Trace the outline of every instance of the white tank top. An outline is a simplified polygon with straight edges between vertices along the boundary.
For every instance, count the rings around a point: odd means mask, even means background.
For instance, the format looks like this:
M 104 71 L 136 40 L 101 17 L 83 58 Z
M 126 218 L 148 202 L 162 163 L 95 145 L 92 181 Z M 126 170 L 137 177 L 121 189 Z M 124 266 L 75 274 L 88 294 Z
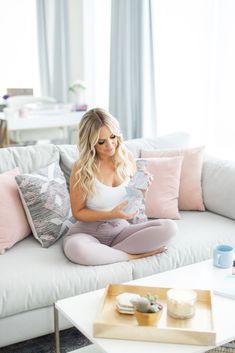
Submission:
M 95 179 L 95 187 L 96 191 L 94 195 L 90 196 L 87 197 L 86 202 L 86 206 L 90 209 L 98 211 L 109 211 L 111 210 L 120 203 L 126 199 L 126 192 L 125 185 L 126 187 L 129 181 L 129 177 L 128 179 L 118 186 L 114 187 L 110 186 L 108 186 L 102 183 L 97 179 Z

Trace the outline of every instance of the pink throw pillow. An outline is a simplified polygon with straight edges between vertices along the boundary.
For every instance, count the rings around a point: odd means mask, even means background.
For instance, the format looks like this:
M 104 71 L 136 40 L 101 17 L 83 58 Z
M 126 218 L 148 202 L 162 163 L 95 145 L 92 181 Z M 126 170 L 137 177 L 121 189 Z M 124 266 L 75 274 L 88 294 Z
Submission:
M 179 210 L 194 210 L 205 211 L 205 208 L 203 202 L 201 182 L 201 177 L 203 160 L 204 146 L 199 146 L 201 147 L 186 149 L 158 150 L 147 151 L 141 150 L 141 158 L 158 157 L 166 157 L 183 156 L 182 169 L 180 181 L 179 196 Z
M 183 157 L 174 157 L 172 158 L 148 158 L 147 170 L 153 177 L 153 181 L 146 195 L 145 205 L 146 209 L 145 210 L 147 217 L 156 218 L 181 219 L 178 210 L 178 200 L 180 180 L 181 168 Z
M 18 190 L 16 181 L 15 180 L 15 176 L 20 174 L 18 168 L 0 174 L 0 215 L 1 213 L 0 222 L 0 254 L 4 253 L 6 249 L 10 248 L 17 242 L 28 236 L 31 232 L 31 229 L 28 223 L 21 201 Z

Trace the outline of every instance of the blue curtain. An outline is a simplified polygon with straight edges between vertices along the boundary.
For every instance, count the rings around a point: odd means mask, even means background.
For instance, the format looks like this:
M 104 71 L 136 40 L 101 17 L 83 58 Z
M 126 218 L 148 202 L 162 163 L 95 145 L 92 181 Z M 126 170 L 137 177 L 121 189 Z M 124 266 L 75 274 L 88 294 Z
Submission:
M 68 18 L 68 0 L 37 0 L 38 35 L 39 49 L 39 61 L 42 95 L 54 97 L 59 102 L 68 103 L 69 73 L 69 53 Z
M 119 120 L 125 139 L 144 137 L 154 138 L 157 134 L 157 123 L 155 93 L 155 78 L 154 61 L 153 38 L 151 4 L 151 0 L 112 0 L 111 17 L 111 44 L 110 67 L 110 112 Z

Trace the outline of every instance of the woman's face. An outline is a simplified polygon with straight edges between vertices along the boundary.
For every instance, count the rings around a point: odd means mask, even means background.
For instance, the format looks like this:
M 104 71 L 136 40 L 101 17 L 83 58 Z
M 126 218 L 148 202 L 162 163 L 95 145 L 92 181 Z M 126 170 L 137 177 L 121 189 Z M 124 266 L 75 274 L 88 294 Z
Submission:
M 95 146 L 96 151 L 99 156 L 102 157 L 112 157 L 115 153 L 117 145 L 117 138 L 111 131 L 108 127 L 104 126 L 102 126 L 99 133 L 99 138 L 97 143 Z

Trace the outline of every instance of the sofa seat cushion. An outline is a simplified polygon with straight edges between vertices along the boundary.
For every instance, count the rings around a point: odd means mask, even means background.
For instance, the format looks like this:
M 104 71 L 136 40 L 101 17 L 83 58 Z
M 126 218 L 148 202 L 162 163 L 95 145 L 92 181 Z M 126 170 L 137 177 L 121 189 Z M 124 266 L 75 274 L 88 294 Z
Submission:
M 102 266 L 81 266 L 73 263 L 68 260 L 63 253 L 62 246 L 62 238 L 49 248 L 42 248 L 38 242 L 31 236 L 18 243 L 8 252 L 0 257 L 0 317 L 4 317 L 27 311 L 52 305 L 56 300 L 105 287 L 110 282 L 114 283 L 128 281 L 132 280 L 132 267 L 130 262 L 125 262 Z
M 0 316 L 3 317 L 38 308 L 49 306 L 59 299 L 83 293 L 104 287 L 109 283 L 118 283 L 128 281 L 204 260 L 211 257 L 214 244 L 225 243 L 235 246 L 235 221 L 209 212 L 181 211 L 181 220 L 177 221 L 179 233 L 172 241 L 167 252 L 162 254 L 128 262 L 123 262 L 110 265 L 98 266 L 80 266 L 69 261 L 63 254 L 61 239 L 48 249 L 42 248 L 36 240 L 31 236 L 19 242 L 8 252 L 0 257 Z
M 213 247 L 217 244 L 221 243 L 230 244 L 235 248 L 235 222 L 228 218 L 206 211 L 207 212 L 187 211 L 180 211 L 181 219 L 176 221 L 179 231 L 169 246 L 167 252 L 156 256 L 149 257 L 144 259 L 132 261 L 133 269 L 133 278 L 135 279 L 139 278 L 160 272 L 166 271 L 183 266 L 202 261 L 207 259 L 212 258 Z

